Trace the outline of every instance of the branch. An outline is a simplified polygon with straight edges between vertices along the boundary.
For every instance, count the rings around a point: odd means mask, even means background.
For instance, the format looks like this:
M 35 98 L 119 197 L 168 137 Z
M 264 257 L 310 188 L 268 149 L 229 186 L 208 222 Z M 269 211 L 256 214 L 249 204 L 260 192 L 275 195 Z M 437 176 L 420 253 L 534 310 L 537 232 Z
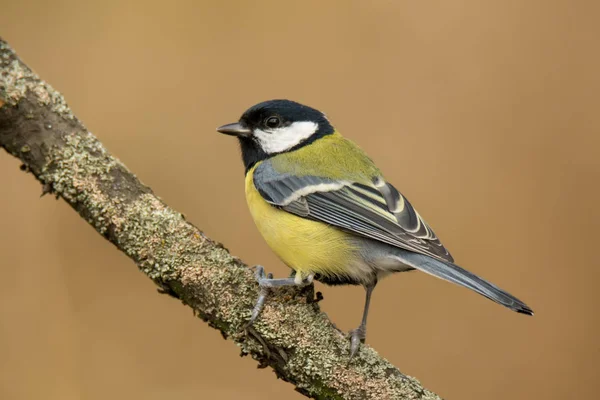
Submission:
M 301 394 L 319 399 L 440 399 L 435 394 L 423 388 L 417 380 L 406 376 L 368 346 L 363 345 L 357 356 L 349 363 L 349 344 L 343 333 L 339 331 L 319 309 L 312 285 L 302 290 L 280 290 L 270 297 L 260 318 L 250 330 L 243 330 L 258 294 L 258 287 L 249 268 L 218 243 L 214 242 L 153 194 L 152 190 L 143 184 L 117 159 L 113 157 L 73 114 L 62 96 L 22 63 L 7 43 L 0 39 L 0 146 L 23 162 L 22 169 L 32 173 L 43 184 L 43 193 L 53 193 L 67 202 L 105 238 L 130 257 L 161 289 L 193 309 L 194 313 L 240 347 L 242 355 L 250 355 L 259 362 L 259 367 L 271 366 L 278 377 L 293 384 Z

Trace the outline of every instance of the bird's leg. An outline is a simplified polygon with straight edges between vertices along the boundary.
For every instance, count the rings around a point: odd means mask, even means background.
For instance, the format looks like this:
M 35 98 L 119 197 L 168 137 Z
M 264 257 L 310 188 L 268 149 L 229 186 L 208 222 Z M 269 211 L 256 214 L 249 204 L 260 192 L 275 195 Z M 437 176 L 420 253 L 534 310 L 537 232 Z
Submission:
M 370 302 L 372 292 L 377 282 L 375 282 L 366 286 L 365 287 L 366 293 L 366 297 L 362 320 L 360 326 L 350 332 L 350 339 L 351 343 L 350 352 L 350 359 L 352 359 L 359 349 L 360 343 L 366 339 L 366 330 L 367 320 Z
M 288 278 L 274 279 L 271 273 L 265 275 L 264 267 L 258 265 L 256 268 L 255 276 L 260 288 L 259 296 L 255 305 L 252 311 L 251 317 L 246 326 L 246 328 L 252 325 L 262 311 L 265 302 L 271 288 L 275 288 L 287 286 L 296 286 L 300 287 L 308 285 L 312 282 L 313 278 L 312 274 L 303 279 L 301 274 L 299 273 L 294 274 Z

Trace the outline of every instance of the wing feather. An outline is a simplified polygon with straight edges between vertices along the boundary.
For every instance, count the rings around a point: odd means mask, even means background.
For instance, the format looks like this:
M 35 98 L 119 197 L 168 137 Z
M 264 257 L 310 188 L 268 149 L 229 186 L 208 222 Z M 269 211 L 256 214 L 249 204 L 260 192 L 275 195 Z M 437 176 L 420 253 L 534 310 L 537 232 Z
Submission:
M 357 235 L 383 242 L 391 245 L 453 263 L 453 258 L 438 239 L 433 231 L 420 216 L 405 197 L 381 177 L 373 177 L 372 185 L 342 180 L 336 180 L 314 176 L 299 176 L 288 173 L 277 173 L 269 161 L 265 161 L 258 166 L 254 172 L 253 178 L 255 186 L 263 198 L 271 204 L 296 215 L 333 225 Z

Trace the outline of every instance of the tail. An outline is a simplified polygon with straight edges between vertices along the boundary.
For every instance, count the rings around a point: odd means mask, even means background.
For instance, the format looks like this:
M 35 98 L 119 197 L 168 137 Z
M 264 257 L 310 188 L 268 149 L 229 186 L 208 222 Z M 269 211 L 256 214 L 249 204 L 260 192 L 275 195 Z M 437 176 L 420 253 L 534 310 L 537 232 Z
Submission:
M 470 272 L 452 263 L 440 261 L 424 255 L 402 250 L 402 254 L 395 254 L 402 262 L 414 268 L 434 276 L 470 289 L 493 301 L 519 313 L 533 315 L 533 310 L 523 302 L 502 289 Z

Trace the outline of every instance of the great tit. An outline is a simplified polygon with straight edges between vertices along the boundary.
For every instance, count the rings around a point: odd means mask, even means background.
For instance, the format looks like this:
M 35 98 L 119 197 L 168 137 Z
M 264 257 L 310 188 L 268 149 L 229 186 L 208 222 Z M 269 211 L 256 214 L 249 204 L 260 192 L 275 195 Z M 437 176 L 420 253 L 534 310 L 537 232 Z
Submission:
M 271 100 L 257 104 L 245 111 L 238 122 L 218 127 L 217 132 L 238 137 L 245 171 L 245 193 L 248 206 L 257 227 L 267 243 L 283 262 L 293 270 L 291 278 L 275 279 L 259 265 L 256 270 L 256 278 L 262 290 L 251 317 L 250 324 L 259 316 L 269 288 L 291 285 L 307 285 L 314 279 L 329 285 L 349 284 L 362 285 L 366 290 L 366 298 L 361 325 L 350 332 L 350 356 L 354 356 L 366 336 L 367 317 L 372 292 L 378 281 L 391 273 L 418 270 L 470 289 L 519 313 L 533 315 L 532 309 L 507 292 L 455 264 L 453 258 L 429 226 L 401 193 L 389 182 L 362 149 L 339 133 L 324 114 L 313 108 L 288 100 Z

